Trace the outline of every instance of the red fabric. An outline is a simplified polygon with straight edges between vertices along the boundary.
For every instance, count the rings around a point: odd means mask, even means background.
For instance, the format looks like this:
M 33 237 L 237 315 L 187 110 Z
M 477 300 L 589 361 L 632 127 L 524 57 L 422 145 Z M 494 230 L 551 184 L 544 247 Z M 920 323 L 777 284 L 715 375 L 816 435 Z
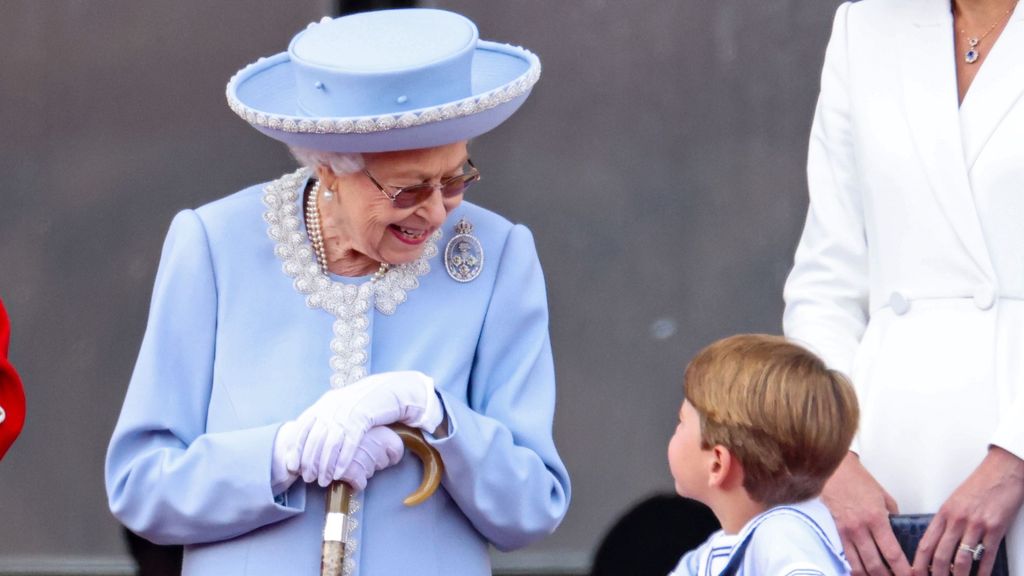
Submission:
M 0 301 L 0 406 L 4 413 L 4 419 L 0 423 L 0 459 L 2 459 L 23 428 L 25 417 L 25 397 L 21 380 L 14 368 L 7 359 L 10 337 L 10 330 L 8 317 L 2 301 Z

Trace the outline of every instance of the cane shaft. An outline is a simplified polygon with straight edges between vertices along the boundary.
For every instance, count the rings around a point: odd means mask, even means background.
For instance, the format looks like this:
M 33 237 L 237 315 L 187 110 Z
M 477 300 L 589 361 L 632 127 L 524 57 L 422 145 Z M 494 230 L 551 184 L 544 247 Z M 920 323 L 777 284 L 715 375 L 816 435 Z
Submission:
M 352 490 L 345 482 L 337 481 L 331 484 L 326 496 L 326 520 L 324 528 L 321 564 L 321 576 L 342 576 L 344 567 L 347 526 L 349 520 Z

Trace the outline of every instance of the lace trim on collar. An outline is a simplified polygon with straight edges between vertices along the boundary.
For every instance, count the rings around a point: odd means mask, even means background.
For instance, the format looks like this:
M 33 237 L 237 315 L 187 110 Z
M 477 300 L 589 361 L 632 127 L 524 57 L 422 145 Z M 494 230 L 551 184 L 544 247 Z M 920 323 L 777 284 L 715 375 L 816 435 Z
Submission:
M 442 233 L 438 229 L 428 240 L 420 257 L 412 262 L 392 267 L 379 281 L 373 283 L 365 282 L 359 285 L 336 282 L 319 270 L 309 239 L 301 223 L 301 212 L 298 202 L 300 191 L 309 178 L 309 171 L 304 168 L 270 183 L 266 188 L 263 200 L 268 209 L 263 216 L 268 225 L 268 235 L 276 242 L 275 255 L 283 261 L 283 272 L 294 280 L 295 289 L 306 296 L 307 307 L 322 309 L 337 317 L 344 315 L 348 307 L 363 306 L 358 295 L 364 286 L 371 285 L 375 309 L 386 315 L 394 314 L 398 306 L 407 299 L 407 293 L 419 287 L 418 277 L 430 272 L 429 260 L 438 254 L 437 243 Z

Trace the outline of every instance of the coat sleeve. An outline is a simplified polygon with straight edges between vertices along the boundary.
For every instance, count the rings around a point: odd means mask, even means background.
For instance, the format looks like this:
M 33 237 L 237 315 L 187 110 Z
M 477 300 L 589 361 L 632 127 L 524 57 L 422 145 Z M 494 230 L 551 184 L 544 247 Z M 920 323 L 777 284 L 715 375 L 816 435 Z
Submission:
M 532 236 L 524 226 L 513 226 L 499 262 L 496 282 L 483 326 L 471 375 L 469 400 L 441 392 L 449 422 L 449 437 L 431 440 L 445 463 L 444 487 L 479 532 L 501 550 L 520 548 L 554 531 L 566 512 L 570 497 L 570 485 L 566 469 L 557 454 L 552 435 L 555 400 L 555 386 L 544 281 Z
M 807 170 L 810 201 L 804 229 L 795 254 L 794 265 L 784 288 L 785 308 L 783 322 L 785 335 L 806 345 L 822 357 L 831 368 L 850 375 L 854 355 L 866 326 L 868 315 L 868 261 L 864 219 L 859 189 L 850 119 L 851 103 L 848 95 L 846 22 L 849 3 L 838 9 L 825 59 L 820 92 L 810 138 Z
M 1024 382 L 1018 382 L 1020 387 L 1016 398 L 1009 404 L 1009 408 L 1003 411 L 989 444 L 1000 447 L 1009 452 L 1018 458 L 1024 460 L 1024 419 L 1019 418 L 1024 412 Z
M 109 446 L 106 463 L 106 487 L 111 511 L 128 528 L 154 542 L 189 544 L 227 539 L 302 512 L 303 490 L 297 490 L 291 507 L 277 504 L 271 492 L 270 470 L 272 446 L 279 424 L 225 432 L 206 433 L 206 417 L 211 394 L 215 356 L 218 300 L 215 274 L 204 226 L 195 211 L 184 211 L 174 218 L 164 246 L 157 275 L 146 332 L 118 422 Z

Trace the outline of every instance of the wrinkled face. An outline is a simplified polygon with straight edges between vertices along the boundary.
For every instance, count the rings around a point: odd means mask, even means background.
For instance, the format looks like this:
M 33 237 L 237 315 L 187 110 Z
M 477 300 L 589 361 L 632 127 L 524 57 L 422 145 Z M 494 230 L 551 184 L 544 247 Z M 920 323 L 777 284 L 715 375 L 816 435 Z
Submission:
M 423 202 L 407 208 L 396 208 L 363 171 L 339 176 L 324 174 L 325 181 L 335 193 L 330 206 L 321 205 L 325 244 L 348 251 L 352 250 L 371 259 L 396 265 L 411 262 L 421 255 L 431 234 L 442 226 L 448 214 L 462 202 L 462 195 L 444 199 L 438 188 Z M 416 150 L 364 154 L 365 169 L 393 196 L 395 189 L 426 182 L 435 184 L 447 178 L 460 174 L 468 156 L 466 141 L 442 146 Z
M 679 422 L 668 446 L 668 455 L 669 467 L 675 482 L 675 489 L 679 495 L 702 501 L 702 497 L 708 489 L 708 462 L 711 452 L 701 448 L 700 416 L 688 400 L 684 400 L 679 413 Z

